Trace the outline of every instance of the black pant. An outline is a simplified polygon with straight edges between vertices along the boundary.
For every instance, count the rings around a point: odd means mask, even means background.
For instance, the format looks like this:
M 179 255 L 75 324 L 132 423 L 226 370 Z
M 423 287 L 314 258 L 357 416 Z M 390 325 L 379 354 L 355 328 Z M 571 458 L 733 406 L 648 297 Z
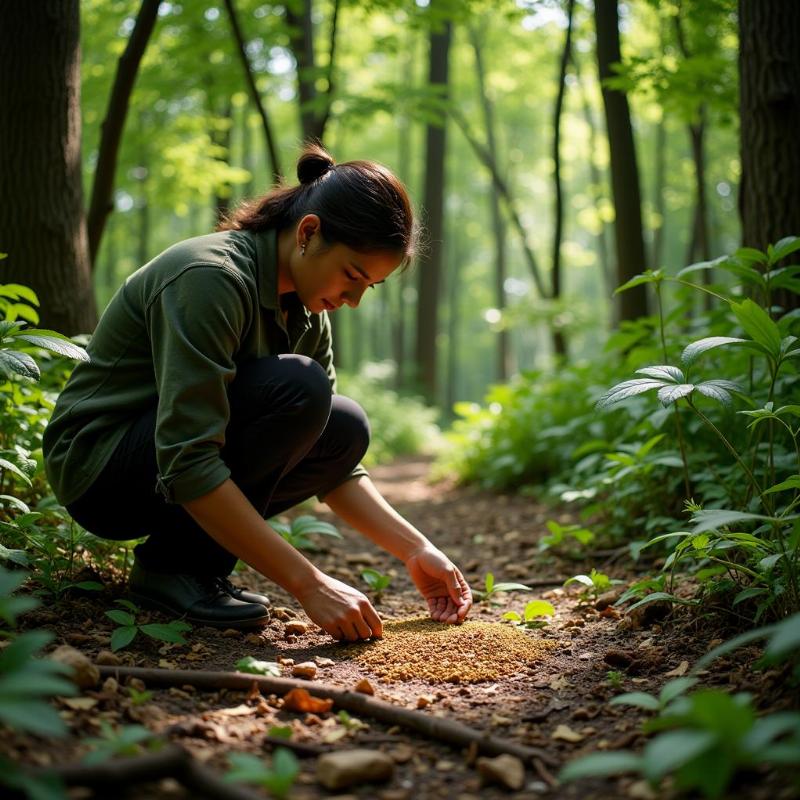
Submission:
M 369 424 L 360 405 L 343 396 L 332 394 L 326 373 L 314 360 L 298 355 L 278 355 L 251 361 L 240 367 L 228 391 L 231 415 L 221 456 L 231 471 L 231 477 L 264 518 L 271 517 L 314 495 L 322 495 L 341 484 L 365 454 L 369 441 Z M 237 558 L 208 536 L 181 505 L 168 503 L 155 488 L 158 472 L 154 442 L 156 414 L 155 407 L 139 419 L 125 435 L 98 479 L 81 497 L 66 508 L 78 523 L 96 536 L 116 540 L 149 537 L 134 549 L 144 567 L 159 572 L 228 576 Z

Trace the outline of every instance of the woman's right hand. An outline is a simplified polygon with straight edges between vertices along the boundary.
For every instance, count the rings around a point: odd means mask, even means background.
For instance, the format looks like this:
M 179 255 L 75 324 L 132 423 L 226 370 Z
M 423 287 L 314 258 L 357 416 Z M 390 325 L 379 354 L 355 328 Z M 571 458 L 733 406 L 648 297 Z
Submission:
M 319 573 L 318 579 L 309 587 L 295 595 L 310 619 L 337 640 L 357 641 L 382 636 L 382 621 L 365 595 L 352 587 L 323 573 Z

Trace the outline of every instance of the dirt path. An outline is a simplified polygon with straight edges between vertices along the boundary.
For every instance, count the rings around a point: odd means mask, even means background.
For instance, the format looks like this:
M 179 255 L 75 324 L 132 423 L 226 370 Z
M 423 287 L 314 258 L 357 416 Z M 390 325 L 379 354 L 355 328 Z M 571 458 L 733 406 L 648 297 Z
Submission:
M 642 716 L 634 710 L 609 706 L 606 701 L 623 690 L 657 691 L 670 676 L 681 674 L 708 648 L 712 633 L 689 622 L 630 619 L 615 609 L 580 603 L 576 592 L 559 588 L 564 577 L 596 567 L 622 579 L 631 576 L 597 556 L 591 563 L 562 560 L 537 548 L 548 518 L 564 519 L 529 498 L 426 483 L 429 463 L 417 458 L 373 470 L 373 477 L 388 500 L 461 566 L 474 589 L 482 589 L 485 573 L 492 571 L 498 581 L 553 581 L 553 585 L 525 593 L 501 594 L 474 607 L 472 621 L 499 624 L 505 610 L 522 610 L 527 599 L 542 598 L 554 604 L 557 613 L 546 628 L 528 631 L 497 625 L 505 633 L 512 630 L 540 648 L 534 658 L 514 662 L 509 672 L 481 682 L 436 682 L 417 676 L 385 683 L 358 659 L 359 647 L 336 644 L 309 625 L 306 633 L 287 633 L 305 618 L 295 601 L 247 570 L 237 581 L 269 592 L 277 609 L 272 623 L 260 635 L 195 628 L 185 646 L 164 645 L 141 636 L 116 656 L 122 665 L 231 671 L 245 655 L 267 661 L 283 661 L 283 675 L 291 675 L 293 664 L 316 661 L 315 681 L 350 690 L 366 678 L 381 699 L 431 715 L 439 715 L 520 744 L 545 749 L 548 763 L 529 764 L 521 791 L 482 784 L 471 753 L 367 719 L 343 724 L 334 713 L 287 713 L 275 698 L 249 698 L 245 691 L 201 692 L 188 687 L 158 690 L 136 703 L 128 688 L 111 680 L 99 690 L 83 692 L 83 706 L 64 700 L 59 708 L 72 727 L 73 737 L 55 746 L 22 736 L 0 744 L 0 752 L 29 765 L 79 760 L 85 751 L 78 738 L 97 734 L 101 720 L 126 724 L 139 723 L 180 744 L 205 763 L 222 773 L 229 751 L 263 754 L 273 748 L 263 739 L 270 726 L 291 726 L 293 740 L 340 749 L 357 746 L 383 750 L 394 760 L 394 775 L 388 783 L 362 785 L 330 793 L 315 781 L 315 758 L 302 759 L 302 771 L 290 796 L 304 800 L 335 796 L 404 800 L 447 797 L 462 800 L 503 797 L 656 798 L 646 784 L 627 778 L 561 788 L 551 778 L 560 765 L 585 750 L 640 747 Z M 375 605 L 386 621 L 423 617 L 425 608 L 400 564 L 343 526 L 344 541 L 322 540 L 325 550 L 310 557 L 326 571 L 365 590 L 359 571 L 368 565 L 392 576 L 392 584 Z M 56 631 L 57 643 L 70 643 L 95 660 L 108 648 L 112 625 L 103 612 L 111 607 L 119 591 L 66 600 L 28 615 L 26 627 L 44 626 Z M 702 678 L 706 684 L 771 693 L 768 676 L 756 679 L 747 669 L 747 652 Z M 191 796 L 174 781 L 165 780 L 132 788 L 127 798 L 175 798 Z M 474 648 L 462 657 L 477 664 L 483 656 L 461 634 L 474 629 L 464 625 L 428 662 L 437 664 L 462 647 Z M 742 797 L 775 796 L 774 787 L 764 782 L 742 788 Z M 330 519 L 322 505 L 301 511 Z

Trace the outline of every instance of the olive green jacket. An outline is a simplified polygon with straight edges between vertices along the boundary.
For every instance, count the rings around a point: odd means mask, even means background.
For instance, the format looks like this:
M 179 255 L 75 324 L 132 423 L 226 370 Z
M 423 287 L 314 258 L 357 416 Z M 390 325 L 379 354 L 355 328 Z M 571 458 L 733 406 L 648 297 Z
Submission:
M 210 492 L 231 475 L 220 454 L 229 420 L 228 386 L 236 375 L 238 365 L 255 358 L 294 352 L 314 358 L 327 372 L 334 392 L 336 385 L 328 314 L 310 315 L 294 293 L 283 296 L 284 319 L 278 294 L 277 242 L 275 232 L 224 231 L 179 242 L 131 275 L 114 295 L 99 322 L 88 348 L 91 361 L 77 365 L 58 400 L 43 440 L 47 476 L 61 504 L 73 503 L 94 483 L 133 421 L 157 405 L 155 440 L 158 470 L 157 488 L 169 502 L 183 503 Z M 367 473 L 359 464 L 349 477 Z

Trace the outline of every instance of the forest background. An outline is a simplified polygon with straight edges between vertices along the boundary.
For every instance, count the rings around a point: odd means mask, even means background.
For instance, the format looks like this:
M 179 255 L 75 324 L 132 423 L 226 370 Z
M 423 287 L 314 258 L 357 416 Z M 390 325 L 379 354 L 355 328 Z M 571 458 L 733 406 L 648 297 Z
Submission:
M 176 240 L 208 232 L 231 205 L 287 178 L 304 139 L 319 138 L 339 161 L 366 157 L 388 164 L 406 182 L 427 229 L 427 246 L 413 270 L 392 278 L 357 309 L 333 315 L 337 367 L 374 422 L 374 457 L 383 459 L 423 446 L 435 423 L 452 428 L 438 469 L 493 489 L 512 489 L 567 506 L 581 523 L 550 523 L 542 548 L 573 552 L 590 544 L 617 547 L 636 560 L 648 547 L 662 570 L 630 585 L 621 602 L 682 605 L 721 615 L 736 631 L 759 625 L 755 638 L 780 630 L 788 680 L 800 646 L 800 436 L 798 395 L 800 156 L 795 137 L 800 123 L 800 6 L 792 2 L 681 0 L 507 2 L 298 0 L 289 4 L 74 0 L 3 8 L 4 45 L 0 57 L 0 271 L 2 402 L 0 489 L 3 561 L 36 569 L 39 592 L 59 594 L 71 585 L 76 562 L 71 523 L 49 493 L 41 466 L 41 430 L 72 364 L 41 349 L 76 358 L 113 292 L 130 273 Z M 609 579 L 587 569 L 580 582 L 597 595 Z M 38 325 L 74 337 L 74 342 L 29 330 Z

